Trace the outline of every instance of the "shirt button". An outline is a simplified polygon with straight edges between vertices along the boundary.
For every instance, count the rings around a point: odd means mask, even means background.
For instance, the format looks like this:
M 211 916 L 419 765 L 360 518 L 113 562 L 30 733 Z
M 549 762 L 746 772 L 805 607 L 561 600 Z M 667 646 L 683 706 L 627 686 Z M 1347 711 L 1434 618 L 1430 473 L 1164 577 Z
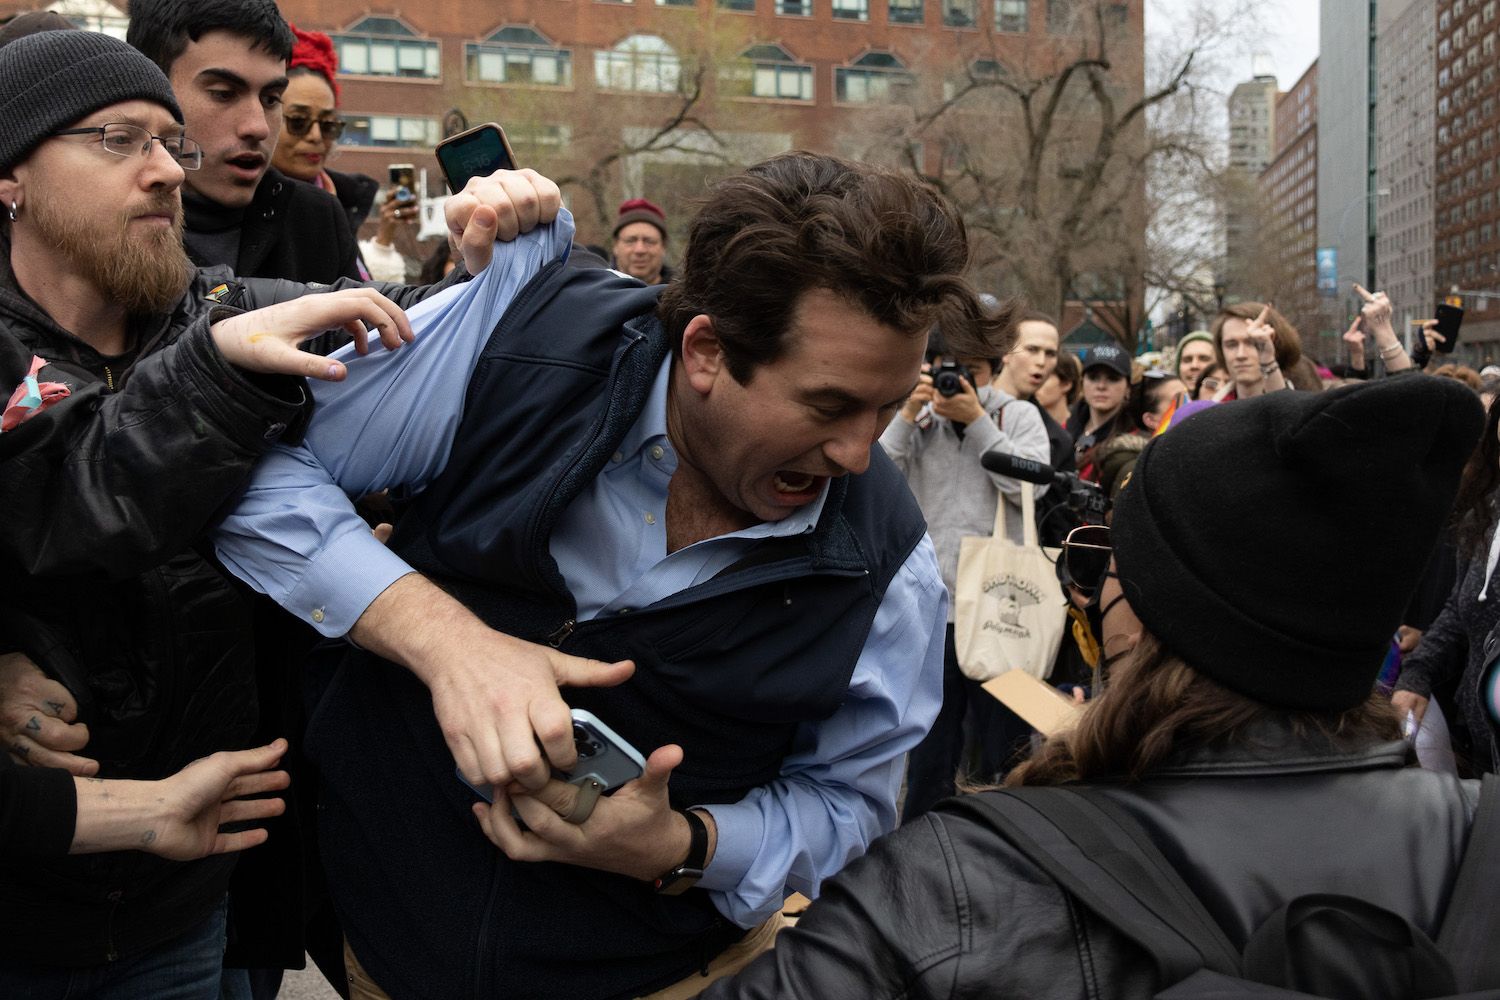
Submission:
M 652 459 L 659 460 L 664 456 L 664 449 L 660 446 L 654 446 L 651 450 Z
M 313 622 L 318 623 L 322 623 L 324 619 L 324 613 L 323 609 L 319 608 L 313 610 L 310 616 Z
M 610 459 L 614 463 L 618 463 L 622 462 L 623 458 L 623 454 L 620 452 L 615 452 Z
M 646 512 L 644 515 L 645 522 L 649 525 L 654 525 L 656 521 L 654 513 L 650 512 Z

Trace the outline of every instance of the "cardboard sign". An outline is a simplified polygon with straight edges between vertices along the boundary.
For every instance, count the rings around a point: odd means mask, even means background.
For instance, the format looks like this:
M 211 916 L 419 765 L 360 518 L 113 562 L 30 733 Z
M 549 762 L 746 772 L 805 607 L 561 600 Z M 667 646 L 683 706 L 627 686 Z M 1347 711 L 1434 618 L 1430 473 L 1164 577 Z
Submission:
M 1076 719 L 1082 708 L 1051 685 L 1035 678 L 1024 670 L 1012 670 L 983 683 L 983 688 L 1013 711 L 1045 737 L 1053 735 Z

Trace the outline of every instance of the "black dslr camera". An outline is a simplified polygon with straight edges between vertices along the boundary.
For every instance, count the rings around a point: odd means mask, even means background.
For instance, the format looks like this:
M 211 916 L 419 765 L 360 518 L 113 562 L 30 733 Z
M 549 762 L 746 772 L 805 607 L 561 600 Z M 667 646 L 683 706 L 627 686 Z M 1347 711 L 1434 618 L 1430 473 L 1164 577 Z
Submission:
M 971 368 L 953 360 L 947 360 L 931 370 L 934 387 L 939 394 L 945 397 L 950 397 L 963 393 L 961 379 L 966 380 L 973 386 L 974 378 Z

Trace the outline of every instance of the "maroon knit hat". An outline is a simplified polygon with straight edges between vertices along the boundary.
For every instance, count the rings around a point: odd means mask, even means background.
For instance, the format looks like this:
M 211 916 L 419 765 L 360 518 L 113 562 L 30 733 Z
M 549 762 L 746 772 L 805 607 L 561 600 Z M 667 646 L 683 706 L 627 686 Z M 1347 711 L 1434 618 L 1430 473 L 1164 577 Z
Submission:
M 643 198 L 628 200 L 621 204 L 618 217 L 611 236 L 617 237 L 620 230 L 627 225 L 637 222 L 645 222 L 659 228 L 664 244 L 668 237 L 667 225 L 664 213 L 658 206 Z

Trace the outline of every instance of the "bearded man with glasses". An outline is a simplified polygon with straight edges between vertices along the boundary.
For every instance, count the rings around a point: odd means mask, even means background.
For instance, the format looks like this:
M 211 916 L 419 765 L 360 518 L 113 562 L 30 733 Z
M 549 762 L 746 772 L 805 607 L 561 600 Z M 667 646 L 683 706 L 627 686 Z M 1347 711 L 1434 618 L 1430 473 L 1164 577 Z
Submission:
M 342 288 L 288 302 L 310 289 L 288 282 L 238 278 L 226 269 L 195 269 L 182 249 L 179 189 L 204 161 L 165 76 L 146 57 L 119 40 L 86 31 L 53 30 L 18 39 L 0 50 L 0 345 L 0 499 L 7 521 L 0 539 L 0 713 L 11 762 L 58 769 L 24 808 L 28 823 L 73 825 L 74 776 L 157 781 L 216 751 L 246 747 L 258 718 L 249 604 L 201 546 L 215 513 L 238 493 L 256 460 L 284 436 L 297 436 L 311 409 L 304 377 L 342 380 L 344 364 L 298 348 L 309 336 L 342 328 L 364 349 L 374 332 L 391 349 L 413 336 L 400 306 L 428 291 L 391 286 Z M 225 891 L 234 862 L 225 856 L 174 862 L 142 852 L 0 866 L 0 996 L 218 997 L 224 948 Z M 517 174 L 537 210 L 556 213 L 556 188 Z M 141 834 L 142 851 L 164 842 L 165 829 Z M 104 797 L 114 785 L 84 783 L 79 793 Z

